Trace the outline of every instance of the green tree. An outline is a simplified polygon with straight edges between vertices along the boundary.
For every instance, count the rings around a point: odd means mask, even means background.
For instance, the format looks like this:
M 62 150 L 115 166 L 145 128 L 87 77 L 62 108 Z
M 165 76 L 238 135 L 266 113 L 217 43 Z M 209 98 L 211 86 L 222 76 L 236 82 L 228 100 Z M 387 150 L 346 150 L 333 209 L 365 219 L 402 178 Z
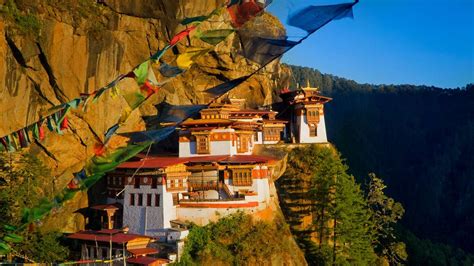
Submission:
M 281 197 L 281 205 L 299 244 L 305 251 L 308 262 L 313 265 L 346 264 L 373 264 L 376 258 L 372 246 L 373 236 L 371 229 L 370 211 L 359 186 L 351 175 L 347 174 L 347 166 L 343 163 L 336 149 L 315 145 L 293 149 L 289 154 L 286 173 L 279 179 L 277 184 Z M 304 222 L 311 216 L 311 223 Z
M 185 241 L 185 246 L 181 260 L 177 265 L 208 265 L 212 264 L 225 265 L 271 265 L 275 259 L 275 264 L 279 264 L 283 261 L 292 261 L 290 253 L 294 253 L 289 242 L 290 236 L 288 229 L 285 225 L 283 218 L 276 217 L 274 222 L 270 223 L 262 221 L 257 221 L 250 215 L 239 212 L 238 213 L 223 217 L 216 222 L 211 223 L 205 226 L 191 226 L 190 233 Z
M 62 246 L 59 241 L 61 235 L 57 232 L 49 232 L 41 230 L 32 225 L 28 228 L 20 227 L 22 218 L 22 210 L 26 208 L 30 208 L 37 205 L 40 201 L 46 198 L 51 198 L 53 192 L 50 183 L 52 179 L 47 168 L 42 164 L 40 160 L 30 154 L 18 152 L 16 153 L 0 153 L 0 238 L 10 246 L 11 255 L 21 260 L 27 260 L 39 262 L 57 262 L 63 260 L 68 254 L 68 249 Z
M 407 258 L 407 254 L 405 248 L 405 244 L 397 240 L 394 227 L 397 222 L 401 219 L 404 213 L 403 206 L 398 202 L 384 194 L 384 190 L 386 187 L 382 179 L 378 178 L 374 173 L 369 173 L 369 185 L 367 191 L 367 202 L 369 205 L 371 212 L 371 218 L 373 227 L 373 231 L 375 235 L 374 242 L 375 250 L 379 256 L 386 258 L 391 264 L 399 264 L 405 262 Z

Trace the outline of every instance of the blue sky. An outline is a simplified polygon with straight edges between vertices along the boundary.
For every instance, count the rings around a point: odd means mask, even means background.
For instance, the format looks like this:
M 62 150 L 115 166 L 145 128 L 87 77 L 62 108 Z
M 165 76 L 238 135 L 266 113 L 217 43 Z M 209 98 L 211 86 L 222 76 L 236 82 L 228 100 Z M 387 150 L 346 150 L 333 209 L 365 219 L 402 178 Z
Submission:
M 355 80 L 360 83 L 385 84 L 403 84 L 430 85 L 446 88 L 461 87 L 474 81 L 474 0 L 361 0 L 354 8 L 354 20 L 348 19 L 333 21 L 318 31 L 303 43 L 287 53 L 282 60 L 287 63 L 315 68 L 323 72 Z M 267 9 L 285 23 L 289 7 L 296 7 L 300 5 L 338 3 L 345 2 L 306 0 L 275 0 Z M 287 26 L 288 36 L 302 36 L 304 32 Z

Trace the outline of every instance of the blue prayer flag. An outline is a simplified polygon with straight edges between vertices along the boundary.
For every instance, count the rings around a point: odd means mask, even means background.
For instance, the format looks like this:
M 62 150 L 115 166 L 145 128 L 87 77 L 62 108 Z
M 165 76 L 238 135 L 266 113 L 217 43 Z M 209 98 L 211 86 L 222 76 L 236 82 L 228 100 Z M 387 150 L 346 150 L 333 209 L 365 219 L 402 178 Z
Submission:
M 333 20 L 348 17 L 353 17 L 352 9 L 353 3 L 345 3 L 343 4 L 330 5 L 316 6 L 309 6 L 302 9 L 298 11 L 291 13 L 288 17 L 287 23 L 292 26 L 299 28 L 311 33 L 317 30 L 329 22 Z

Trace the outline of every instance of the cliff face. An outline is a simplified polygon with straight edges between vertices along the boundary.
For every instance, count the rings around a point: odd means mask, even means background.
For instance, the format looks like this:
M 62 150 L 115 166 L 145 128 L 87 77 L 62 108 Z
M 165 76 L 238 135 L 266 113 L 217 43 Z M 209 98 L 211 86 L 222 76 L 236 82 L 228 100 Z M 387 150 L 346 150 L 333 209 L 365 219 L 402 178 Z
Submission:
M 120 74 L 127 73 L 169 42 L 170 38 L 184 28 L 178 24 L 183 18 L 207 14 L 223 4 L 224 0 L 174 1 L 145 0 L 141 1 L 123 0 L 87 1 L 60 0 L 34 1 L 18 0 L 14 1 L 0 1 L 2 7 L 0 15 L 0 112 L 0 135 L 4 136 L 31 124 L 42 116 L 49 115 L 48 110 L 55 105 L 67 102 L 83 93 L 91 92 L 107 84 Z M 106 95 L 90 106 L 86 112 L 74 111 L 69 115 L 70 127 L 62 136 L 48 132 L 45 142 L 32 144 L 29 149 L 44 161 L 52 170 L 53 180 L 48 185 L 60 191 L 72 177 L 72 173 L 79 171 L 93 154 L 93 144 L 102 139 L 105 131 L 118 121 L 126 102 L 120 97 L 113 98 Z M 165 100 L 173 104 L 207 103 L 210 99 L 202 91 L 222 82 L 249 74 L 257 68 L 242 57 L 236 55 L 237 40 L 231 36 L 214 51 L 203 57 L 187 72 L 164 86 L 159 93 L 148 99 L 139 110 L 135 110 L 119 132 L 145 129 L 142 116 L 157 115 L 155 105 Z M 229 94 L 247 99 L 248 107 L 271 103 L 275 96 L 274 92 L 283 73 L 278 63 L 273 63 Z M 87 204 L 87 195 L 80 194 L 45 223 L 71 232 L 80 227 L 82 219 L 71 213 Z M 283 32 L 282 28 L 258 28 L 261 22 L 272 18 L 267 14 L 256 19 L 254 23 L 247 26 L 260 32 L 276 35 Z M 120 136 L 112 140 L 112 146 L 122 145 L 125 141 Z M 183 51 L 184 46 L 193 45 L 189 39 L 176 49 Z M 126 81 L 119 87 L 123 89 L 135 85 Z

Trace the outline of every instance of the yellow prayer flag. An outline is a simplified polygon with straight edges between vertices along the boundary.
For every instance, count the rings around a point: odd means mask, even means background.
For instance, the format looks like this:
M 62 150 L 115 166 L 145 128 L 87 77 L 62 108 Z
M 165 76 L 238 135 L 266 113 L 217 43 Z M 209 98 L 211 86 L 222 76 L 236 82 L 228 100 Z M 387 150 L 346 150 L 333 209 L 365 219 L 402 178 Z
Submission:
M 206 53 L 212 49 L 208 48 L 202 48 L 190 47 L 183 53 L 178 56 L 176 60 L 177 66 L 183 69 L 189 69 L 196 59 L 200 56 Z

